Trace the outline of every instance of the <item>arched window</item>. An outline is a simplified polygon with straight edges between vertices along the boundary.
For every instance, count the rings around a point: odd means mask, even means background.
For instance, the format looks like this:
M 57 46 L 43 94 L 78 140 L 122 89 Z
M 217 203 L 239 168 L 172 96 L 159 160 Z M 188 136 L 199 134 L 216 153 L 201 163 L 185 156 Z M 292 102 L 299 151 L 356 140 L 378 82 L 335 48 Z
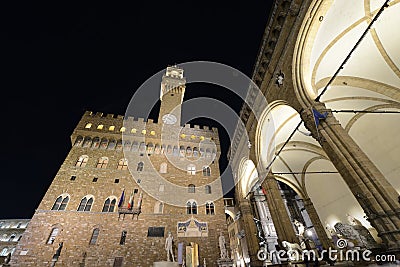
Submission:
M 200 157 L 204 158 L 205 157 L 205 153 L 203 148 L 200 148 Z
M 92 141 L 91 137 L 86 137 L 84 138 L 83 147 L 87 148 L 85 147 L 90 147 L 91 143 L 92 145 Z
M 125 158 L 121 159 L 120 159 L 118 163 L 117 169 L 122 170 L 127 170 L 128 166 L 128 160 Z
M 209 215 L 214 215 L 215 213 L 214 207 L 214 203 L 212 202 L 207 202 L 206 205 L 206 214 Z
M 174 146 L 173 149 L 173 156 L 179 156 L 179 151 L 177 146 Z
M 164 173 L 163 174 L 167 173 L 167 165 L 168 167 L 167 162 L 166 164 L 165 162 L 161 164 L 160 167 L 160 173 Z
M 83 141 L 83 137 L 82 136 L 78 136 L 75 141 L 74 146 L 77 146 L 78 147 L 82 145 Z
M 196 169 L 195 165 L 191 164 L 189 166 L 188 164 L 187 170 L 187 174 L 191 175 L 195 175 L 196 173 Z
M 209 166 L 204 166 L 202 172 L 204 177 L 205 176 L 211 176 L 211 170 Z
M 69 196 L 67 195 L 65 196 L 59 196 L 56 200 L 52 208 L 50 209 L 53 210 L 60 211 L 65 210 L 66 207 L 69 201 Z
M 135 143 L 134 141 L 131 149 L 133 152 L 137 152 L 139 148 L 139 146 L 138 142 L 135 141 Z
M 47 244 L 53 244 L 55 240 L 55 239 L 59 232 L 59 228 L 55 227 L 56 228 L 53 228 L 51 232 L 47 241 Z
M 205 188 L 205 193 L 207 194 L 211 194 L 211 186 L 210 185 L 206 185 Z
M 161 147 L 160 154 L 164 154 L 165 153 L 166 155 L 166 146 L 165 145 L 161 145 Z
M 7 254 L 8 250 L 8 248 L 6 247 L 2 249 L 0 253 L 0 256 L 7 256 L 8 252 Z
M 89 158 L 87 155 L 83 155 L 79 157 L 75 164 L 76 167 L 85 167 L 88 161 L 88 157 Z
M 130 151 L 131 149 L 131 145 L 132 145 L 130 141 L 125 141 L 124 144 L 124 150 L 126 151 Z
M 143 162 L 139 162 L 137 166 L 137 171 L 139 172 L 143 171 L 144 165 L 144 163 Z
M 197 214 L 197 203 L 194 201 L 188 201 L 186 207 L 187 205 L 187 214 Z
M 81 201 L 78 208 L 78 211 L 90 211 L 93 203 L 93 197 L 91 196 L 85 196 Z
M 211 150 L 207 148 L 206 151 L 206 157 L 209 158 L 211 157 Z
M 162 214 L 163 212 L 163 208 L 164 204 L 162 202 L 158 201 L 155 203 L 154 209 L 154 213 L 158 214 Z
M 195 193 L 195 185 L 193 184 L 189 184 L 188 187 L 188 193 Z
M 104 138 L 102 138 L 100 144 L 100 148 L 102 149 L 106 149 L 108 145 L 108 139 Z
M 153 154 L 154 150 L 154 146 L 153 143 L 148 143 L 147 146 L 147 154 Z
M 10 242 L 14 241 L 14 240 L 16 236 L 17 235 L 13 234 L 9 237 L 8 242 Z
M 154 149 L 154 153 L 156 154 L 160 154 L 160 152 L 161 148 L 159 144 L 156 144 Z
M 102 157 L 100 158 L 99 158 L 96 168 L 106 168 L 108 164 L 109 159 L 106 157 Z
M 146 144 L 143 142 L 141 142 L 139 148 L 139 152 L 141 153 L 145 153 L 146 151 Z
M 114 197 L 111 197 L 107 198 L 105 202 L 103 207 L 102 212 L 114 212 L 115 207 L 116 203 L 116 198 Z
M 99 234 L 99 230 L 100 232 L 99 228 L 95 228 L 92 233 L 91 239 L 90 240 L 89 245 L 95 245 L 97 241 Z
M 123 143 L 121 139 L 117 141 L 116 149 L 117 151 L 121 151 L 123 146 Z
M 168 145 L 167 148 L 166 154 L 170 155 L 171 154 L 173 153 L 173 150 L 171 145 Z
M 198 157 L 199 156 L 199 152 L 197 147 L 194 147 L 193 150 L 193 157 Z
M 116 140 L 112 139 L 109 140 L 111 141 L 109 141 L 107 149 L 110 150 L 114 150 L 116 146 Z
M 181 157 L 185 157 L 185 147 L 184 146 L 180 146 L 179 152 L 180 150 L 179 156 Z
M 192 148 L 191 147 L 187 147 L 186 150 L 186 157 L 192 157 Z
M 100 144 L 100 139 L 99 137 L 95 137 L 94 139 L 93 137 L 92 148 L 97 148 L 95 149 L 99 148 Z

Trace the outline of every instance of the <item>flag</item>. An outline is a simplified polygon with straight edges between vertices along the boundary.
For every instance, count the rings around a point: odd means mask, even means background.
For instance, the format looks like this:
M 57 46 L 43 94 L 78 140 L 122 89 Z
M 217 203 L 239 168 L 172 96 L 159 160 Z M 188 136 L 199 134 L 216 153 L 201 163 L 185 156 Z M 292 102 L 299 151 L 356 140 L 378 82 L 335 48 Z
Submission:
M 128 204 L 128 208 L 130 211 L 133 207 L 134 200 L 133 193 L 132 191 Z
M 321 120 L 323 120 L 327 118 L 328 112 L 324 112 L 323 114 L 319 113 L 316 109 L 313 108 L 313 114 L 316 126 L 318 128 L 320 121 Z
M 141 191 L 138 202 L 138 209 L 141 209 L 142 199 L 143 195 Z
M 122 207 L 122 206 L 124 202 L 124 193 L 125 189 L 123 189 L 120 199 L 118 205 L 118 207 Z

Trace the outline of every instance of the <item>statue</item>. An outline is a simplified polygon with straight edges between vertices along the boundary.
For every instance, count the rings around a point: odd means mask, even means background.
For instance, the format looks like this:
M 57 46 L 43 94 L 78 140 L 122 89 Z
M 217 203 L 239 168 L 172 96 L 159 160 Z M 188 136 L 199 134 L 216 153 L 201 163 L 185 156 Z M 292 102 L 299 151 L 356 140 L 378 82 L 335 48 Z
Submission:
M 304 236 L 305 228 L 303 224 L 304 223 L 302 223 L 296 219 L 294 221 L 294 225 L 295 225 L 298 232 L 297 236 L 298 235 L 301 238 L 305 237 Z
M 167 261 L 171 261 L 170 258 L 170 253 L 172 257 L 172 261 L 175 262 L 174 258 L 173 247 L 173 237 L 170 231 L 168 234 L 168 238 L 167 236 L 165 244 L 165 249 L 167 252 Z
M 226 259 L 227 257 L 227 252 L 225 243 L 225 239 L 221 231 L 219 238 L 219 242 L 220 252 L 221 254 L 220 255 L 221 259 Z

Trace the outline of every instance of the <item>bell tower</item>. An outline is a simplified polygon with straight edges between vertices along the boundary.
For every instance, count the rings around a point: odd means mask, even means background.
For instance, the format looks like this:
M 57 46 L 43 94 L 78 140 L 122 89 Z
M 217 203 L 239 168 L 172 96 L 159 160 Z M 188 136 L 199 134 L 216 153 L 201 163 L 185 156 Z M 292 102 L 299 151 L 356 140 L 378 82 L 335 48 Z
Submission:
M 178 68 L 176 65 L 174 66 L 167 67 L 166 73 L 164 74 L 162 78 L 160 95 L 161 103 L 158 121 L 160 123 L 179 126 L 181 122 L 181 105 L 183 100 L 185 89 L 186 80 L 183 75 L 183 69 Z

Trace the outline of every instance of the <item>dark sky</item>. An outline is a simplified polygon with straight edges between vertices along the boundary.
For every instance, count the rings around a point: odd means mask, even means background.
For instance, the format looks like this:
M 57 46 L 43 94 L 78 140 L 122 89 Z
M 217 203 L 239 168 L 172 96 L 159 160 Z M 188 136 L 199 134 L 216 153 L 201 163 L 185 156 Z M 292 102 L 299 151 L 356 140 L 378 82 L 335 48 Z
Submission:
M 43 4 L 32 2 L 0 7 L 1 37 L 1 60 L 2 126 L 0 218 L 31 218 L 71 146 L 70 135 L 85 110 L 98 111 L 123 115 L 133 93 L 150 76 L 172 64 L 200 60 L 220 62 L 231 66 L 251 76 L 272 1 L 215 1 L 130 1 L 131 5 L 116 4 L 94 5 L 81 2 L 76 5 L 59 1 Z M 241 105 L 240 99 L 225 89 L 202 85 L 195 90 L 188 86 L 185 99 L 201 96 L 212 97 L 223 101 L 239 112 Z M 222 152 L 226 153 L 230 141 L 223 135 Z M 198 120 L 198 124 L 213 124 L 213 122 Z

